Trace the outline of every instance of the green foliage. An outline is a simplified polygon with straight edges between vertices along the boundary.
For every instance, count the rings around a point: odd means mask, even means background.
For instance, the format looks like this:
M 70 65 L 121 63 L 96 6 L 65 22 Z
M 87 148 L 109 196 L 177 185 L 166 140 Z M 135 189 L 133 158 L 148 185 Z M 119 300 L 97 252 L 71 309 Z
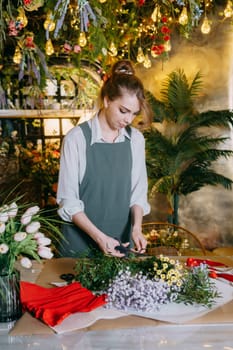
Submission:
M 97 292 L 105 292 L 111 283 L 120 271 L 125 271 L 129 269 L 133 275 L 140 273 L 150 279 L 162 279 L 169 282 L 169 276 L 172 275 L 173 279 L 177 277 L 177 283 L 181 280 L 183 281 L 182 286 L 183 286 L 178 294 L 177 303 L 183 302 L 187 304 L 193 304 L 197 303 L 209 307 L 215 302 L 215 300 L 219 295 L 208 274 L 208 269 L 203 267 L 196 267 L 187 269 L 179 262 L 164 256 L 143 258 L 138 258 L 133 255 L 127 258 L 119 258 L 106 255 L 98 251 L 94 251 L 91 259 L 82 258 L 77 260 L 75 268 L 76 275 L 75 279 L 88 289 Z
M 185 283 L 183 284 L 180 292 L 176 301 L 178 303 L 182 302 L 192 305 L 194 299 L 199 304 L 204 306 L 211 307 L 215 301 L 216 298 L 220 296 L 216 289 L 214 287 L 214 282 L 209 278 L 208 273 L 208 269 L 203 269 L 202 265 L 197 267 L 192 267 L 188 272 L 185 279 Z
M 221 185 L 227 189 L 231 189 L 233 181 L 222 174 L 217 173 L 214 169 L 213 165 L 218 159 L 223 157 L 227 159 L 233 155 L 233 151 L 219 148 L 227 139 L 226 137 L 216 136 L 211 136 L 211 132 L 214 127 L 229 128 L 233 123 L 233 113 L 227 110 L 223 111 L 209 111 L 201 113 L 195 110 L 194 106 L 202 85 L 201 76 L 199 71 L 195 76 L 191 82 L 189 82 L 183 70 L 177 70 L 169 75 L 164 84 L 161 92 L 162 100 L 158 102 L 159 109 L 163 109 L 163 119 L 158 130 L 156 124 L 144 132 L 146 143 L 146 157 L 149 180 L 149 188 L 151 194 L 158 192 L 166 194 L 171 206 L 174 211 L 174 223 L 178 224 L 178 208 L 174 208 L 174 202 L 179 195 L 186 195 L 201 188 L 206 185 Z

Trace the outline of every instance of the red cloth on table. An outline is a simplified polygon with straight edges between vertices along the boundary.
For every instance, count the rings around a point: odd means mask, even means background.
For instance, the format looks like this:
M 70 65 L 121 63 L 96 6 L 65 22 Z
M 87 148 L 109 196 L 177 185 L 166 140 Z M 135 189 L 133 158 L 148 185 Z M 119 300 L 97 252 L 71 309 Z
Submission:
M 66 286 L 53 288 L 45 288 L 33 283 L 21 281 L 20 286 L 21 302 L 24 310 L 33 314 L 35 318 L 42 319 L 48 326 L 54 326 L 61 323 L 66 317 L 73 313 L 80 312 L 89 312 L 96 308 L 106 304 L 106 295 L 95 296 L 90 290 L 84 288 L 79 282 L 74 282 Z

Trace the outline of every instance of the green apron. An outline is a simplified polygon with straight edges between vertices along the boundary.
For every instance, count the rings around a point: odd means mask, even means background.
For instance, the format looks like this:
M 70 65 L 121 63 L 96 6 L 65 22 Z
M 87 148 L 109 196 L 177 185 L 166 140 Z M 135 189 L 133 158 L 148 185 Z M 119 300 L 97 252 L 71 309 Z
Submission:
M 84 203 L 84 211 L 88 218 L 102 231 L 108 235 L 117 239 L 122 242 L 129 242 L 131 234 L 131 221 L 130 208 L 131 186 L 132 157 L 130 140 L 126 137 L 124 142 L 114 143 L 95 143 L 91 146 L 91 130 L 87 122 L 80 125 L 86 140 L 86 169 L 79 191 L 80 198 Z M 99 249 L 98 245 L 83 231 L 73 224 L 63 224 L 63 234 L 65 239 L 60 248 L 60 254 L 63 256 L 73 256 L 78 257 L 86 255 L 91 257 L 91 252 L 94 248 Z

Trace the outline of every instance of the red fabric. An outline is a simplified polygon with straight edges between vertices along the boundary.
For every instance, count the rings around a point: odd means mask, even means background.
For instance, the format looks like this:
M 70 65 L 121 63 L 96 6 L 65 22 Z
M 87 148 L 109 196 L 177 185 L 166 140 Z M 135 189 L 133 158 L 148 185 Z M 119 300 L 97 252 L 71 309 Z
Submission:
M 214 267 L 225 267 L 226 265 L 220 262 L 212 261 L 213 260 L 200 259 L 192 258 L 188 258 L 186 262 L 186 265 L 190 267 L 197 266 L 198 266 L 202 263 L 204 263 L 210 266 L 210 270 L 209 276 L 212 278 L 222 278 L 227 280 L 231 282 L 233 282 L 233 276 L 232 274 L 224 273 L 220 273 L 216 271 L 215 271 Z
M 217 266 L 215 267 L 220 266 L 227 266 L 223 263 L 214 261 L 206 259 L 200 259 L 192 258 L 188 258 L 186 262 L 187 266 L 191 266 L 190 267 L 194 266 L 198 266 L 202 263 L 203 264 L 207 264 L 209 266 Z
M 68 316 L 73 313 L 80 312 L 89 312 L 96 308 L 106 304 L 106 295 L 97 296 L 77 282 L 75 282 L 63 287 L 49 288 L 45 288 L 29 282 L 20 282 L 21 300 L 22 305 L 25 311 L 29 311 L 31 313 L 37 318 L 43 320 L 48 326 L 54 326 L 60 323 Z

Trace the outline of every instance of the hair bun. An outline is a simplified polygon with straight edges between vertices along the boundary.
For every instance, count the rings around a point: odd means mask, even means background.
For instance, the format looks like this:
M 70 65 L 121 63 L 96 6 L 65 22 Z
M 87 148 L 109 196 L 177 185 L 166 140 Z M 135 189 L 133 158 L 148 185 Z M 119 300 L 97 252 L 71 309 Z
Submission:
M 133 67 L 130 61 L 124 60 L 122 60 L 115 63 L 112 68 L 112 75 L 117 74 L 121 74 L 134 75 L 135 72 Z

